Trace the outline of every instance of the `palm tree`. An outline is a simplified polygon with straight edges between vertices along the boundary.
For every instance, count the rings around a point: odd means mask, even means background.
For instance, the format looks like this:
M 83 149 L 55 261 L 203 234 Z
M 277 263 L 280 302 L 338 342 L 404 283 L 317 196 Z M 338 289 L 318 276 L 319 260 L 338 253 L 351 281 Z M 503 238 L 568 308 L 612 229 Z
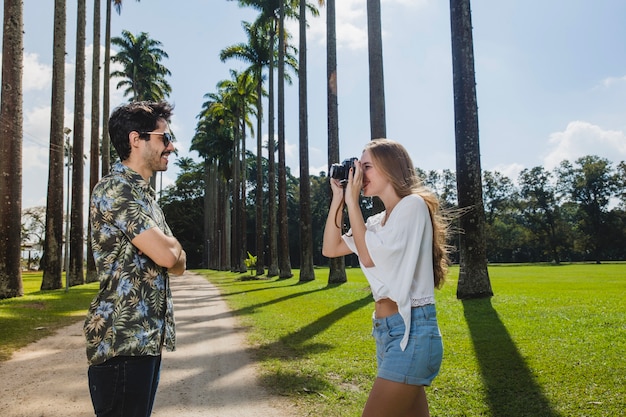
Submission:
M 247 257 L 246 240 L 246 171 L 246 126 L 253 132 L 253 126 L 248 116 L 256 113 L 252 106 L 257 103 L 256 89 L 257 83 L 252 74 L 248 72 L 239 73 L 231 69 L 231 80 L 224 80 L 217 84 L 222 93 L 225 105 L 230 107 L 235 119 L 236 126 L 234 130 L 236 135 L 234 159 L 234 202 L 239 203 L 235 206 L 238 211 L 234 238 L 235 258 L 234 271 L 247 272 L 245 261 Z
M 66 277 L 71 285 L 80 285 L 84 283 L 84 275 L 83 266 L 84 262 L 83 213 L 83 193 L 84 171 L 83 167 L 84 141 L 85 73 L 85 54 L 86 10 L 85 0 L 78 0 L 77 7 L 76 65 L 75 80 L 73 144 L 72 149 L 73 155 L 72 180 L 71 221 L 70 237 L 65 237 L 70 239 L 70 253 L 69 264 L 66 268 Z
M 262 69 L 269 64 L 273 49 L 266 35 L 271 26 L 244 22 L 243 26 L 249 39 L 247 44 L 240 43 L 226 48 L 220 52 L 220 59 L 224 61 L 231 58 L 238 58 L 251 65 L 246 71 L 252 73 L 256 79 L 257 111 L 257 168 L 262 167 L 262 121 L 263 115 L 262 98 L 264 94 Z M 261 169 L 257 169 L 256 181 L 257 185 L 255 199 L 255 218 L 256 254 L 258 261 L 256 265 L 256 275 L 264 275 L 263 252 L 264 247 L 263 230 L 263 173 Z
M 464 213 L 459 220 L 461 231 L 459 242 L 460 258 L 460 269 L 457 290 L 457 298 L 464 299 L 489 297 L 493 295 L 487 268 L 485 229 L 485 217 L 482 190 L 478 119 L 475 79 L 470 0 L 450 0 L 453 77 L 455 124 L 456 162 L 458 198 L 458 207 Z
M 111 34 L 111 5 L 114 5 L 118 14 L 120 15 L 123 1 L 121 0 L 105 0 L 107 3 L 106 13 L 105 46 L 105 51 L 103 75 L 103 113 L 102 136 L 102 176 L 108 175 L 110 168 L 110 140 L 108 130 L 108 123 L 110 107 L 110 62 Z M 135 0 L 138 2 L 141 0 Z
M 90 148 L 90 175 L 89 198 L 91 198 L 92 191 L 99 179 L 99 148 L 100 140 L 99 132 L 100 114 L 100 109 L 99 105 L 100 101 L 100 48 L 101 4 L 100 0 L 94 0 L 93 31 L 92 87 L 91 98 L 91 125 Z M 97 273 L 91 245 L 91 226 L 88 221 L 87 242 L 86 281 L 93 282 L 97 280 Z
M 162 43 L 156 40 L 151 39 L 147 33 L 141 32 L 137 37 L 128 31 L 124 30 L 121 37 L 112 38 L 110 42 L 120 48 L 116 55 L 111 58 L 112 62 L 120 63 L 124 69 L 112 72 L 110 77 L 117 77 L 121 78 L 117 85 L 117 89 L 124 88 L 124 96 L 130 96 L 128 101 L 160 101 L 171 94 L 171 87 L 164 77 L 172 74 L 165 66 L 160 63 L 163 58 L 168 58 L 168 54 L 160 48 Z
M 48 180 L 46 214 L 46 226 L 45 241 L 42 258 L 43 269 L 42 290 L 59 289 L 62 285 L 62 275 L 63 211 L 63 193 L 58 192 L 63 189 L 64 129 L 64 96 L 66 20 L 66 0 L 55 0 L 54 17 L 52 90 Z
M 285 17 L 285 0 L 279 0 L 279 46 L 278 69 L 278 179 L 278 229 L 279 245 L 278 249 L 279 271 L 279 278 L 288 278 L 292 276 L 289 252 L 289 236 L 288 227 L 287 204 L 286 165 L 285 144 L 285 129 L 284 112 L 285 108 L 284 103 L 285 98 L 284 89 L 284 82 L 285 66 L 284 61 L 285 39 L 285 31 L 284 27 Z
M 277 226 L 276 191 L 274 184 L 276 184 L 275 149 L 275 141 L 274 118 L 275 110 L 274 102 L 275 98 L 274 87 L 274 68 L 276 64 L 274 51 L 271 53 L 272 58 L 269 62 L 269 84 L 268 88 L 269 94 L 268 119 L 268 191 L 269 199 L 268 216 L 269 254 L 268 277 L 279 275 L 279 260 L 278 237 L 279 231 Z M 279 10 L 283 0 L 239 0 L 240 6 L 249 6 L 254 8 L 260 12 L 256 24 L 267 24 L 269 28 L 269 44 L 272 49 L 276 47 L 275 42 L 275 36 L 279 27 L 282 27 L 279 18 Z M 283 28 L 281 32 L 285 36 L 287 36 Z M 284 251 L 285 245 L 282 245 L 281 251 Z M 284 46 L 280 51 L 285 52 Z
M 23 46 L 23 2 L 19 0 L 4 0 L 3 21 L 2 70 L 0 108 L 0 118 L 3 122 L 0 128 L 0 139 L 2 143 L 0 150 L 0 183 L 0 193 L 3 197 L 0 203 L 0 259 L 0 299 L 24 295 L 21 276 L 21 226 L 22 172 L 23 101 L 22 96 Z
M 337 63 L 336 30 L 335 0 L 327 0 L 326 4 L 327 10 L 327 94 L 328 128 L 328 166 L 339 161 L 340 156 L 339 147 L 338 118 L 337 81 Z M 345 269 L 345 257 L 330 258 L 328 283 L 342 283 L 347 281 Z M 328 194 L 332 193 L 328 185 Z
M 301 255 L 300 274 L 299 281 L 304 282 L 314 280 L 315 276 L 313 266 L 313 245 L 312 226 L 311 203 L 311 186 L 309 176 L 308 131 L 307 85 L 307 63 L 306 58 L 307 54 L 306 29 L 307 25 L 306 14 L 306 2 L 301 0 L 299 6 L 299 37 L 300 41 L 299 48 L 299 154 L 300 176 L 300 239 Z M 319 4 L 323 5 L 323 0 L 319 0 Z
M 371 138 L 373 139 L 386 137 L 386 126 L 385 103 L 384 85 L 383 62 L 381 26 L 381 11 L 380 0 L 367 0 L 368 41 L 368 45 L 370 88 L 370 118 Z
M 196 150 L 205 161 L 205 226 L 205 240 L 209 246 L 207 253 L 207 267 L 221 270 L 223 266 L 230 264 L 229 236 L 230 226 L 230 200 L 227 195 L 227 186 L 228 178 L 231 178 L 231 169 L 234 135 L 232 124 L 224 122 L 224 118 L 217 111 L 223 98 L 216 94 L 207 94 L 209 100 L 203 104 L 203 109 L 198 116 L 199 120 L 192 142 L 191 150 Z

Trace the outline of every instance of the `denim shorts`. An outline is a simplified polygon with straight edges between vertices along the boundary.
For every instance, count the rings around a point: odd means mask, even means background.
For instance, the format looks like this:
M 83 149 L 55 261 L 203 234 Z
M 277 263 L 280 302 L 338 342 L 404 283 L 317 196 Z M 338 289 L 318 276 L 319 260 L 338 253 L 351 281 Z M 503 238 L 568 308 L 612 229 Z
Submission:
M 442 362 L 443 350 L 442 337 L 437 323 L 435 305 L 431 304 L 420 307 L 411 308 L 411 327 L 407 346 L 403 352 L 400 346 L 400 342 L 404 336 L 405 328 L 404 321 L 399 313 L 383 318 L 373 318 L 373 329 L 372 333 L 375 339 L 378 369 L 377 377 L 405 384 L 429 386 L 438 373 Z

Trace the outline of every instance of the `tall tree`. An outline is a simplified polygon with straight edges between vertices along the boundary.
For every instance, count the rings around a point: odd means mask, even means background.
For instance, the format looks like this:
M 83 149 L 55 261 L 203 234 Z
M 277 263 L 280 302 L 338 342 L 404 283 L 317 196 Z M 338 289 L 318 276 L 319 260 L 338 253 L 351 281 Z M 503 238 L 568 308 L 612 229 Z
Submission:
M 283 200 L 283 209 L 280 208 L 281 190 L 285 190 L 282 195 L 286 196 L 286 179 L 281 183 L 280 176 L 286 177 L 286 170 L 280 168 L 280 143 L 281 131 L 284 131 L 284 117 L 281 113 L 281 102 L 284 106 L 284 91 L 281 100 L 281 79 L 284 87 L 284 81 L 289 81 L 284 69 L 286 63 L 295 69 L 297 65 L 294 58 L 290 58 L 289 51 L 295 49 L 283 41 L 290 36 L 282 24 L 285 16 L 297 17 L 298 13 L 293 6 L 297 3 L 293 0 L 289 1 L 289 7 L 285 7 L 284 0 L 239 0 L 240 6 L 249 6 L 261 11 L 256 23 L 267 22 L 271 28 L 269 34 L 270 45 L 275 46 L 274 36 L 278 32 L 279 39 L 278 52 L 278 66 L 283 68 L 282 73 L 279 68 L 278 107 L 278 119 L 279 177 L 278 191 L 279 209 L 276 208 L 276 176 L 274 116 L 275 112 L 274 99 L 274 68 L 276 64 L 275 59 L 270 59 L 269 68 L 269 74 L 268 137 L 268 154 L 269 168 L 268 181 L 269 187 L 268 191 L 269 197 L 268 217 L 269 255 L 270 260 L 267 275 L 270 277 L 278 275 L 286 277 L 291 275 L 290 266 L 281 268 L 280 264 L 285 262 L 285 251 L 287 264 L 289 261 L 288 237 L 282 236 L 280 246 L 278 241 L 282 230 L 283 234 L 287 233 L 288 220 L 286 216 L 286 197 Z M 277 211 L 285 210 L 284 217 Z M 283 223 L 277 224 L 277 215 Z M 283 117 L 283 128 L 279 126 Z M 283 42 L 279 41 L 282 36 Z
M 103 74 L 103 112 L 102 135 L 102 177 L 109 173 L 111 164 L 110 157 L 111 152 L 109 132 L 108 131 L 108 123 L 110 108 L 110 66 L 111 58 L 110 54 L 111 42 L 111 26 L 112 4 L 120 15 L 122 6 L 123 0 L 105 0 L 107 3 L 105 29 L 105 52 Z M 141 0 L 135 0 L 138 2 Z
M 583 231 L 582 238 L 584 242 L 586 252 L 599 264 L 607 244 L 604 238 L 607 234 L 608 206 L 611 198 L 617 193 L 617 179 L 613 174 L 612 166 L 608 159 L 593 155 L 589 155 L 577 159 L 574 167 L 567 161 L 562 162 L 559 168 L 559 173 L 562 190 L 566 191 L 571 201 L 578 204 L 578 211 L 579 227 Z
M 386 137 L 386 124 L 385 103 L 384 84 L 383 63 L 382 40 L 381 17 L 381 7 L 380 0 L 367 0 L 368 47 L 370 91 L 370 118 L 371 138 L 373 139 Z
M 279 273 L 279 278 L 288 278 L 292 276 L 289 249 L 289 236 L 288 225 L 287 202 L 286 163 L 285 144 L 285 120 L 284 115 L 285 109 L 284 102 L 285 98 L 284 85 L 285 65 L 284 61 L 285 39 L 286 34 L 284 26 L 285 22 L 285 0 L 279 0 L 279 47 L 278 70 L 278 138 L 278 229 L 279 245 L 278 249 Z
M 459 220 L 461 231 L 460 240 L 460 269 L 457 290 L 457 298 L 464 299 L 489 297 L 493 295 L 487 267 L 485 236 L 485 217 L 482 190 L 477 101 L 476 94 L 470 0 L 450 0 L 452 54 L 455 126 L 456 160 L 457 177 L 458 207 L 463 213 Z
M 46 290 L 62 288 L 62 280 L 63 210 L 63 193 L 58 192 L 63 189 L 64 131 L 64 110 L 65 68 L 66 12 L 66 0 L 55 0 L 54 15 L 53 60 L 51 114 L 48 181 L 46 212 L 46 235 L 43 253 L 43 276 L 41 289 Z
M 299 218 L 300 234 L 300 271 L 299 282 L 311 281 L 315 279 L 313 264 L 313 247 L 311 201 L 311 184 L 309 172 L 308 133 L 307 81 L 307 47 L 306 30 L 307 26 L 306 11 L 306 0 L 300 0 L 299 9 L 299 120 L 299 155 L 300 177 L 300 214 Z
M 23 109 L 22 86 L 23 58 L 23 0 L 5 0 L 3 14 L 2 77 L 1 81 L 2 89 L 0 100 L 0 119 L 2 123 L 0 129 L 0 184 L 0 244 L 0 299 L 24 295 L 21 276 L 21 211 L 22 189 L 22 163 Z
M 230 108 L 230 112 L 234 115 L 235 130 L 235 151 L 233 155 L 234 174 L 233 179 L 234 187 L 233 191 L 236 214 L 235 234 L 233 238 L 234 250 L 234 271 L 241 272 L 246 272 L 245 258 L 247 258 L 246 239 L 247 231 L 246 208 L 246 127 L 253 131 L 252 124 L 249 117 L 250 114 L 256 114 L 253 108 L 257 101 L 256 92 L 256 82 L 251 72 L 239 73 L 231 69 L 231 80 L 225 80 L 218 83 L 218 87 L 222 93 L 224 104 Z
M 560 202 L 552 178 L 552 174 L 541 167 L 535 167 L 531 169 L 525 169 L 519 174 L 520 193 L 523 204 L 522 212 L 530 230 L 534 233 L 538 240 L 545 243 L 554 263 L 559 264 L 561 259 L 560 250 L 564 245 L 566 236 L 562 226 L 560 211 Z
M 340 160 L 338 121 L 338 105 L 337 88 L 338 84 L 337 73 L 337 58 L 336 25 L 335 0 L 326 0 L 327 10 L 327 33 L 326 37 L 327 43 L 327 107 L 328 117 L 328 167 Z M 345 257 L 330 258 L 328 283 L 342 283 L 347 281 L 345 269 Z M 330 185 L 328 182 L 327 187 L 327 191 L 330 197 L 331 192 Z
M 111 58 L 112 62 L 121 64 L 122 69 L 111 73 L 111 77 L 121 78 L 117 85 L 117 89 L 124 88 L 124 97 L 129 97 L 129 101 L 158 101 L 168 97 L 171 92 L 171 87 L 165 78 L 172 73 L 161 62 L 164 58 L 168 58 L 168 54 L 161 48 L 162 42 L 150 38 L 148 34 L 143 32 L 136 36 L 124 29 L 121 36 L 112 38 L 111 43 L 119 48 L 117 54 Z
M 94 0 L 93 29 L 92 76 L 91 84 L 92 88 L 91 93 L 91 115 L 90 119 L 91 123 L 90 142 L 90 166 L 89 197 L 90 199 L 92 191 L 99 179 L 99 162 L 100 154 L 99 150 L 100 140 L 99 130 L 100 122 L 100 52 L 101 18 L 101 4 L 100 0 Z M 86 282 L 93 282 L 97 280 L 97 273 L 91 245 L 91 226 L 88 222 L 87 239 Z
M 257 152 L 256 159 L 257 167 L 262 167 L 262 127 L 263 111 L 262 98 L 264 94 L 263 83 L 263 68 L 268 65 L 273 53 L 273 48 L 268 40 L 267 32 L 272 31 L 272 25 L 259 20 L 255 25 L 244 21 L 243 26 L 248 38 L 248 44 L 241 43 L 226 48 L 220 52 L 220 59 L 224 61 L 231 58 L 239 58 L 251 66 L 245 71 L 252 73 L 256 82 L 257 110 Z M 264 275 L 264 247 L 263 224 L 263 173 L 261 169 L 257 169 L 256 174 L 255 213 L 255 228 L 256 244 L 255 253 L 257 257 L 256 270 L 256 275 Z
M 84 173 L 83 155 L 84 151 L 85 77 L 86 9 L 85 0 L 78 0 L 77 5 L 76 65 L 75 76 L 74 119 L 72 155 L 73 164 L 72 171 L 71 227 L 70 232 L 70 252 L 69 265 L 66 270 L 66 274 L 69 274 L 69 285 L 80 285 L 84 283 L 84 246 L 83 207 L 84 197 L 83 193 Z

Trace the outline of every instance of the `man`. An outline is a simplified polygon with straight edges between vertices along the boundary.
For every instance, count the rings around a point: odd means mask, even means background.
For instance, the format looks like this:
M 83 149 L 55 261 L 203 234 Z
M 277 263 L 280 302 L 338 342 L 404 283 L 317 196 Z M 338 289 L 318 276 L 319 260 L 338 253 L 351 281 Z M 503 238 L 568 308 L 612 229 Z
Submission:
M 84 325 L 87 347 L 89 388 L 95 412 L 98 417 L 111 416 L 150 416 L 159 379 L 162 348 L 175 350 L 175 334 L 172 297 L 169 285 L 169 272 L 180 276 L 186 269 L 186 254 L 166 223 L 149 182 L 151 175 L 167 169 L 168 159 L 174 150 L 168 123 L 172 113 L 172 107 L 166 102 L 133 102 L 116 108 L 110 116 L 109 127 L 111 141 L 120 158 L 109 175 L 102 178 L 93 190 L 90 207 L 91 242 L 101 289 L 90 305 Z

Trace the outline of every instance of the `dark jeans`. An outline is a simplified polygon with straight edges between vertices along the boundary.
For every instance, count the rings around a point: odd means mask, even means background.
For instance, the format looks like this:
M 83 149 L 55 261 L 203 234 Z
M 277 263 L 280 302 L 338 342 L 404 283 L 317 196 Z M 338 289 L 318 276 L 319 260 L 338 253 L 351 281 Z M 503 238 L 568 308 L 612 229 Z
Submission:
M 120 356 L 111 359 L 101 364 L 90 366 L 88 370 L 89 387 L 94 410 L 97 417 L 150 417 L 159 380 L 161 356 Z

